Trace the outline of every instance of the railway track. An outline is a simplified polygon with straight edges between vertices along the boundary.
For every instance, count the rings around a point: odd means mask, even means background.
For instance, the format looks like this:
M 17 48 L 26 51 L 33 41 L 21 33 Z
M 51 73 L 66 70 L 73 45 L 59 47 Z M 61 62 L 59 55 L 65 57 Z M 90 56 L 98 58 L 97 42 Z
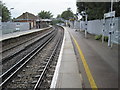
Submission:
M 51 31 L 38 38 L 36 41 L 27 46 L 23 49 L 19 51 L 18 51 L 11 55 L 6 58 L 2 59 L 2 64 L 3 66 L 2 71 L 3 73 L 7 71 L 6 70 L 10 68 L 21 59 L 23 58 L 35 48 L 39 45 L 42 45 L 43 42 L 47 41 L 48 38 L 52 36 L 55 32 L 55 30 L 54 30 L 52 31 Z
M 47 79 L 46 81 L 48 71 L 50 73 L 51 68 L 53 71 L 55 69 L 56 63 L 57 61 L 54 60 L 55 56 L 56 53 L 60 43 L 62 40 L 61 38 L 60 38 L 57 43 L 51 55 L 48 59 L 43 62 L 47 64 L 42 64 L 45 65 L 41 67 L 45 67 L 41 70 L 41 75 L 39 76 L 37 81 L 35 85 L 33 90 L 37 90 L 39 88 L 49 88 L 49 86 L 45 87 L 41 86 L 42 84 L 43 83 L 48 82 L 46 83 L 50 83 L 50 79 L 49 82 Z M 55 63 L 55 65 L 51 65 L 51 63 Z M 51 75 L 50 74 L 49 78 L 53 77 Z M 53 76 L 53 73 L 52 74 Z M 54 69 L 53 69 L 53 68 L 54 68 Z
M 7 61 L 11 59 L 15 56 L 24 51 L 32 45 L 34 44 L 46 36 L 53 32 L 54 28 L 53 30 L 43 34 L 41 37 L 38 35 L 32 38 L 21 43 L 6 49 L 1 52 L 3 54 L 6 52 L 15 48 L 17 48 L 17 50 L 15 50 L 15 52 L 3 58 L 2 59 L 2 64 L 3 64 Z M 25 43 L 29 42 L 31 43 L 27 45 L 24 45 Z M 21 49 L 19 46 L 22 46 L 22 47 Z M 25 46 L 23 47 L 22 45 L 23 45 Z M 33 39 L 34 41 L 32 41 Z M 34 39 L 35 39 L 36 40 L 34 40 Z
M 45 47 L 46 47 L 46 45 L 52 41 L 55 37 L 57 32 L 53 34 L 47 38 L 47 39 L 43 41 L 41 45 L 38 46 L 32 51 L 23 58 L 9 69 L 1 75 L 0 74 L 0 79 L 2 79 L 2 83 L 0 83 L 0 87 L 4 86 L 3 87 L 7 84 L 5 83 L 8 83 L 15 75 L 16 77 L 16 74 L 20 71 L 21 71 L 22 68 L 26 66 L 26 64 L 27 64 L 33 59 L 34 59 L 37 54 Z M 40 69 L 40 75 L 38 75 L 36 79 L 37 79 L 39 80 L 34 80 L 38 82 L 34 82 L 34 84 L 33 89 L 36 90 L 36 89 L 41 87 L 42 83 L 46 82 L 45 81 L 45 77 L 46 78 L 48 72 L 50 72 L 50 69 L 55 67 L 56 60 L 54 60 L 55 56 L 56 53 L 59 46 L 62 41 L 63 34 L 62 33 L 60 37 L 59 35 L 59 38 L 56 43 L 54 47 L 54 49 L 48 58 L 43 61 L 41 67 L 43 69 Z M 52 64 L 53 62 L 53 67 L 51 66 Z
M 55 29 L 51 27 L 51 28 L 37 32 L 38 33 L 35 32 L 31 38 L 30 36 L 31 34 L 26 36 L 29 38 L 27 38 L 24 36 L 16 38 L 17 40 L 16 42 L 14 39 L 15 42 L 12 41 L 14 40 L 11 41 L 14 43 L 9 43 L 7 41 L 7 44 L 3 44 L 2 47 L 3 45 L 2 51 L 0 51 L 0 55 L 1 53 L 3 58 L 4 59 L 11 56 L 13 53 L 14 55 L 14 51 L 18 51 L 18 52 L 28 45 L 35 41 L 36 39 L 37 38 L 38 38 L 46 33 L 47 33 L 53 29 Z M 1 42 L 3 43 L 6 42 L 6 39 L 5 41 Z

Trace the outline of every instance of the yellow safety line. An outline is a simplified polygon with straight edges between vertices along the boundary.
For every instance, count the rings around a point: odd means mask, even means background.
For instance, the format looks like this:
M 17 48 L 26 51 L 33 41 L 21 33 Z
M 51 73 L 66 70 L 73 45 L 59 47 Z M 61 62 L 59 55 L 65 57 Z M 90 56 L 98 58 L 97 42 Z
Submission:
M 71 35 L 78 50 L 80 56 L 85 69 L 89 82 L 91 86 L 92 90 L 98 90 L 97 86 L 90 71 L 89 67 L 85 59 L 84 54 L 83 54 L 81 49 L 80 48 L 80 47 L 74 37 Z

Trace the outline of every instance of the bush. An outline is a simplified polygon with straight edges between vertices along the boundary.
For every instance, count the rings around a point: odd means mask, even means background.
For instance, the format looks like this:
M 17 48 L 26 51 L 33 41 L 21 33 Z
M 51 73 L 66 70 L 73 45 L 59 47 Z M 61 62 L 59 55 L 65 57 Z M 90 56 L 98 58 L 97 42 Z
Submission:
M 105 36 L 104 39 L 104 41 L 108 42 L 108 36 Z
M 101 40 L 102 36 L 103 35 L 96 35 L 95 38 L 95 40 Z
M 102 39 L 102 35 L 96 35 L 95 38 L 95 40 L 101 40 Z M 104 36 L 104 41 L 108 42 L 108 36 Z

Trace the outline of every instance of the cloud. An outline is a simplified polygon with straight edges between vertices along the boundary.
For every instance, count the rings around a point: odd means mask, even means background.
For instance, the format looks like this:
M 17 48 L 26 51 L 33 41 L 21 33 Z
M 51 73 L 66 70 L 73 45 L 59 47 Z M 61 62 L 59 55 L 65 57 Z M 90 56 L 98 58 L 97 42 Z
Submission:
M 14 8 L 14 10 L 11 10 L 12 15 L 13 17 L 17 17 L 18 16 L 24 12 L 28 11 L 29 12 L 34 14 L 37 15 L 41 10 L 50 11 L 55 15 L 56 18 L 57 14 L 61 14 L 62 12 L 63 11 L 70 7 L 73 11 L 74 13 L 76 10 L 76 1 L 74 0 L 58 0 L 60 1 L 56 0 L 4 0 L 4 4 L 5 2 L 9 9 L 10 8 Z

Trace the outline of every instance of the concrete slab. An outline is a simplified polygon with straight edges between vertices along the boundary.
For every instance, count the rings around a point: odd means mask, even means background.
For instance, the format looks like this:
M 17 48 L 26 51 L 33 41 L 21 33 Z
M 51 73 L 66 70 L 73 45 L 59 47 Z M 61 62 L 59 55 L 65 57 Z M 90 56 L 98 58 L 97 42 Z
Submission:
M 72 74 L 68 73 L 63 73 L 65 74 L 61 73 L 63 74 L 59 74 L 62 79 L 60 79 L 60 83 L 61 82 L 58 87 L 61 88 L 81 88 L 82 87 L 81 84 L 80 77 L 79 79 L 80 75 L 78 74 L 76 74 L 72 73 L 74 74 L 70 73 Z
M 72 43 L 72 41 L 68 32 L 66 28 L 65 29 L 65 36 L 63 50 L 62 49 L 60 53 L 63 54 L 59 57 L 58 61 L 59 60 L 57 64 L 58 66 L 59 64 L 59 70 L 58 68 L 54 71 L 56 72 L 54 73 L 58 72 L 58 77 L 57 74 L 56 75 L 55 73 L 53 78 L 54 81 L 52 81 L 51 88 L 82 88 L 82 83 L 79 71 L 77 62 L 76 57 Z M 56 79 L 54 79 L 54 78 L 58 78 Z M 56 87 L 53 87 L 54 86 Z
M 72 50 L 66 50 L 65 48 L 65 52 L 64 50 L 63 54 L 72 55 L 75 53 L 70 51 Z
M 78 63 L 74 62 L 68 62 L 70 61 L 64 62 L 64 60 L 61 64 L 61 65 L 60 69 L 61 67 L 60 73 L 70 74 L 73 73 L 71 74 L 75 73 L 78 74 L 79 73 L 78 70 L 78 66 L 76 64 Z
M 61 58 L 64 58 L 64 61 L 73 62 L 73 60 L 77 59 L 74 57 L 69 57 L 66 55 L 65 57 L 65 55 Z M 71 54 L 69 53 L 70 56 L 74 54 L 71 53 Z M 63 54 L 65 54 L 64 52 Z

